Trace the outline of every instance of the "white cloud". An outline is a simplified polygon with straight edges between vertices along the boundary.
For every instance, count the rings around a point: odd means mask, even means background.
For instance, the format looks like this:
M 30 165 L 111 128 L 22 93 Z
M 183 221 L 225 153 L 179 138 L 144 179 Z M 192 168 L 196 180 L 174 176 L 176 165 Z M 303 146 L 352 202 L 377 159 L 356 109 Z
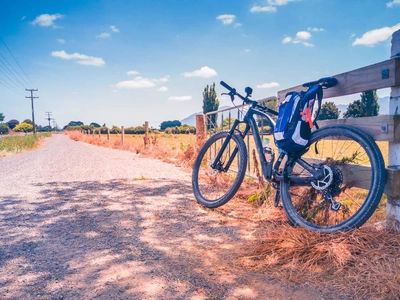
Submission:
M 107 32 L 104 32 L 98 35 L 96 35 L 96 38 L 110 38 L 111 36 L 111 34 Z
M 183 73 L 184 77 L 197 77 L 208 78 L 212 77 L 217 76 L 217 72 L 213 69 L 212 69 L 207 66 L 205 66 L 198 70 L 191 72 L 185 72 Z
M 298 0 L 268 0 L 268 4 L 273 5 L 280 6 L 288 4 L 289 2 L 293 2 Z
M 292 37 L 285 37 L 282 41 L 283 44 L 291 43 L 296 44 L 301 44 L 307 47 L 314 47 L 314 45 L 306 41 L 311 39 L 312 38 L 312 34 L 310 32 L 306 31 L 300 31 L 296 33 L 296 38 L 293 39 Z M 320 31 L 324 31 L 322 30 L 317 30 Z M 308 29 L 312 29 L 312 30 L 314 29 L 310 28 Z
M 274 82 L 270 82 L 272 83 L 266 83 L 255 86 L 258 88 L 272 88 L 281 86 L 278 84 L 280 83 Z
M 395 5 L 400 5 L 400 0 L 393 0 L 393 1 L 386 3 L 387 7 L 391 8 L 392 7 Z
M 309 40 L 312 36 L 309 32 L 305 31 L 301 31 L 297 33 L 296 36 L 298 39 L 303 40 Z
M 64 50 L 60 51 L 54 51 L 50 54 L 54 57 L 58 57 L 67 60 L 76 60 L 78 64 L 94 66 L 103 66 L 105 63 L 103 59 L 78 53 L 68 54 Z
M 276 7 L 272 6 L 262 6 L 264 7 L 258 6 L 253 6 L 250 10 L 250 12 L 255 13 L 264 12 L 268 12 L 272 13 L 277 11 Z
M 115 26 L 113 25 L 111 26 L 110 27 L 111 31 L 116 32 L 116 33 L 121 31 Z
M 306 42 L 302 42 L 300 43 L 307 47 L 314 47 L 314 45 L 310 43 Z
M 169 91 L 168 90 L 168 87 L 163 86 L 159 88 L 158 91 L 165 92 Z
M 172 96 L 168 98 L 168 100 L 175 101 L 188 101 L 192 99 L 192 96 Z
M 65 40 L 63 39 L 57 39 L 57 42 L 63 44 L 65 44 Z
M 168 76 L 161 78 L 157 79 L 153 78 L 144 78 L 140 76 L 138 76 L 134 78 L 134 79 L 126 81 L 121 81 L 114 86 L 120 89 L 133 89 L 148 88 L 152 88 L 156 86 L 161 82 L 165 82 L 168 81 Z
M 352 44 L 354 46 L 358 45 L 373 46 L 390 38 L 394 32 L 400 29 L 400 23 L 397 24 L 391 27 L 385 27 L 378 29 L 372 30 L 365 33 L 363 35 L 361 38 L 357 38 Z
M 51 15 L 47 14 L 44 14 L 37 16 L 34 21 L 32 21 L 31 25 L 38 25 L 44 27 L 49 27 L 51 26 L 56 27 L 54 23 L 55 20 L 63 18 L 64 16 L 60 14 L 55 14 Z
M 138 71 L 132 70 L 125 73 L 128 75 L 139 75 L 140 73 Z
M 160 83 L 161 82 L 168 82 L 170 77 L 169 75 L 158 79 Z
M 240 23 L 235 23 L 234 26 L 234 28 L 240 27 L 243 25 Z
M 250 49 L 244 49 L 245 54 L 246 53 L 249 53 L 250 51 Z
M 233 22 L 236 17 L 235 15 L 223 14 L 225 15 L 220 15 L 215 19 L 221 20 L 224 25 L 228 25 L 232 23 L 233 23 Z
M 263 6 L 253 6 L 250 10 L 250 12 L 255 13 L 265 12 L 272 13 L 276 12 L 277 10 L 276 6 L 280 6 L 288 4 L 289 2 L 298 1 L 296 0 L 267 0 L 267 4 L 269 5 Z
M 138 76 L 139 77 L 135 77 L 133 80 L 125 81 L 118 82 L 116 85 L 117 88 L 124 89 L 132 89 L 147 88 L 151 88 L 156 86 L 157 85 L 157 81 L 155 79 L 145 78 Z
M 313 27 L 314 28 L 308 27 L 307 30 L 313 32 L 321 32 L 325 30 L 323 28 L 319 28 Z

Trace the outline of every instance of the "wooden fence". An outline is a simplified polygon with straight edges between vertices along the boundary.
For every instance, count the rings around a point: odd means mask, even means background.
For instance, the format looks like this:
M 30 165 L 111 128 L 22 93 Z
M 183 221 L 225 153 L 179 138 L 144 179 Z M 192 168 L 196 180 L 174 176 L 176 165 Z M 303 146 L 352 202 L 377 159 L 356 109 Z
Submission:
M 86 134 L 93 135 L 93 137 L 98 136 L 100 139 L 101 135 L 101 128 L 96 128 L 98 129 L 87 130 L 83 130 L 83 133 Z M 145 123 L 145 130 L 144 143 L 145 147 L 150 144 L 149 133 L 149 128 L 147 120 Z M 121 126 L 121 141 L 122 145 L 124 145 L 125 139 L 125 127 L 123 126 Z M 110 130 L 111 129 L 107 128 L 107 139 L 109 142 L 110 138 Z
M 386 218 L 388 227 L 400 229 L 400 110 L 399 112 L 400 101 L 400 30 L 393 34 L 392 41 L 391 58 L 382 62 L 354 70 L 331 76 L 338 79 L 338 85 L 324 91 L 324 99 L 343 96 L 381 88 L 391 88 L 391 94 L 389 106 L 389 115 L 373 117 L 344 119 L 322 121 L 318 122 L 319 127 L 328 126 L 335 124 L 345 124 L 360 128 L 367 133 L 377 141 L 389 141 L 388 165 L 386 169 L 387 175 L 385 190 L 388 199 L 387 204 L 387 211 Z M 300 91 L 304 89 L 301 85 L 278 91 L 277 97 L 279 101 L 283 101 L 285 94 L 289 91 Z M 203 134 L 198 137 L 204 139 L 205 118 L 200 116 L 197 117 L 196 131 Z

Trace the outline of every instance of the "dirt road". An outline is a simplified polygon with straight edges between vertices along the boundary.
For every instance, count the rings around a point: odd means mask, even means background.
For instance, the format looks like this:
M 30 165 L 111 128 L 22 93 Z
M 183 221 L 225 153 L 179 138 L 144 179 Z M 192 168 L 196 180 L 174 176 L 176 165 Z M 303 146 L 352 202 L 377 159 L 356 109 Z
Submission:
M 308 286 L 293 285 L 270 278 L 262 273 L 240 269 L 234 262 L 240 253 L 242 246 L 250 242 L 254 223 L 238 210 L 238 206 L 244 210 L 252 208 L 231 203 L 217 210 L 207 210 L 196 204 L 191 191 L 190 174 L 172 165 L 156 160 L 141 158 L 133 153 L 94 146 L 70 140 L 65 135 L 55 135 L 45 141 L 44 145 L 36 150 L 0 159 L 0 299 L 302 299 L 330 299 Z

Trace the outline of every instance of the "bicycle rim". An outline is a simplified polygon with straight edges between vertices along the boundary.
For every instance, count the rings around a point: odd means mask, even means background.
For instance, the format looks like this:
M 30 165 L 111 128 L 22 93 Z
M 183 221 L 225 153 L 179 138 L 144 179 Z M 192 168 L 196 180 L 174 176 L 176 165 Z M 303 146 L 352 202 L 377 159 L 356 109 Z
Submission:
M 235 194 L 239 188 L 244 178 L 247 160 L 246 149 L 243 141 L 240 136 L 235 135 L 231 138 L 229 143 L 218 162 L 216 168 L 212 168 L 211 164 L 215 162 L 216 155 L 220 152 L 221 147 L 227 136 L 227 132 L 221 132 L 213 136 L 208 140 L 200 151 L 193 169 L 192 184 L 195 196 L 198 202 L 204 206 L 212 208 L 220 206 L 229 201 Z M 234 149 L 238 149 L 228 170 L 225 169 L 230 158 L 232 157 Z
M 332 232 L 340 230 L 347 230 L 360 226 L 366 222 L 375 210 L 382 196 L 385 179 L 385 173 L 383 159 L 379 149 L 374 141 L 364 133 L 357 129 L 347 126 L 335 126 L 317 131 L 312 135 L 309 151 L 301 157 L 310 164 L 322 165 L 325 174 L 320 180 L 311 182 L 306 185 L 301 185 L 289 182 L 281 184 L 283 204 L 290 220 L 293 224 L 302 226 L 312 230 L 319 230 L 327 232 Z M 311 174 L 298 164 L 287 166 L 287 170 L 291 176 L 311 176 Z

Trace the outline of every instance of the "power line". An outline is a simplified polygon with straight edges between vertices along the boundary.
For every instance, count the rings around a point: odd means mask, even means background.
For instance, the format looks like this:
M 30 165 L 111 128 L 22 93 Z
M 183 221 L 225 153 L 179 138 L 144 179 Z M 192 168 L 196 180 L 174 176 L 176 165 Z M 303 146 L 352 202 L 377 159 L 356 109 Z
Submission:
M 10 50 L 7 45 L 1 37 L 0 38 L 0 39 L 10 54 L 13 58 L 16 63 L 22 71 L 26 77 L 33 86 L 35 86 L 35 84 L 33 84 L 33 83 L 18 62 Z
M 1 64 L 0 63 L 0 68 L 4 69 L 3 70 L 7 69 L 8 73 L 12 75 L 18 82 L 18 83 L 22 85 L 23 90 L 25 86 L 30 85 L 20 73 L 12 65 L 7 59 L 7 58 L 0 53 L 0 55 L 8 65 L 10 68 L 8 68 L 6 64 L 0 59 Z M 26 78 L 36 90 L 34 91 L 38 91 L 38 90 L 35 85 L 26 73 L 3 39 L 0 37 L 1 42 L 2 42 L 15 62 Z M 14 88 L 14 87 L 10 85 L 10 83 L 3 79 L 3 82 L 7 83 L 8 85 L 12 87 L 12 91 L 17 92 L 14 90 L 19 90 L 19 87 L 17 83 L 5 73 L 0 69 L 0 73 L 1 71 L 13 85 L 14 85 L 18 88 Z M 38 100 L 38 104 L 40 105 L 44 112 L 46 112 L 46 109 L 43 104 L 42 101 Z M 42 96 L 39 91 L 38 93 L 41 98 L 42 98 Z M 18 76 L 21 80 L 18 79 L 16 75 L 18 75 Z M 22 80 L 24 83 L 20 82 Z M 4 67 L 1 65 L 2 63 Z M 11 67 L 12 70 L 10 70 Z
M 8 82 L 1 78 L 0 79 L 0 80 L 4 82 L 5 83 L 0 82 L 0 84 L 12 91 L 17 94 L 22 95 L 23 95 L 23 93 L 11 86 Z M 4 85 L 6 84 L 9 86 Z
M 8 80 L 14 84 L 17 88 L 17 89 L 21 87 L 11 78 L 5 73 L 4 72 L 4 71 L 0 69 L 0 72 L 4 74 L 8 79 Z
M 24 84 L 29 85 L 22 77 L 13 67 L 1 53 L 0 54 L 0 55 L 11 68 L 19 77 L 18 79 L 14 74 L 7 66 L 3 61 L 3 60 L 0 59 L 0 61 L 3 65 L 5 67 L 2 67 L 3 69 L 6 68 L 10 75 L 11 74 L 22 86 L 26 85 Z M 19 78 L 21 78 L 25 83 L 25 84 L 23 83 L 22 82 Z

